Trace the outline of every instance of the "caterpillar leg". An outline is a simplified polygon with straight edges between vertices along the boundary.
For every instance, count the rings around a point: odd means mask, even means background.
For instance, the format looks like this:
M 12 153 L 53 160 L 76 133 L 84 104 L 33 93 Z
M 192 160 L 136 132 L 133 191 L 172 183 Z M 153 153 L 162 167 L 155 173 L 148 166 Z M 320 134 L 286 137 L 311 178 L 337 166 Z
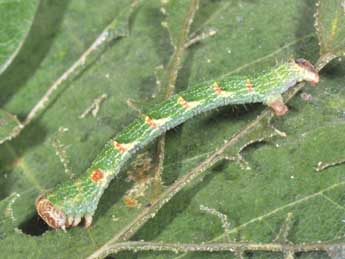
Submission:
M 76 216 L 74 219 L 73 223 L 72 224 L 73 227 L 77 226 L 81 221 L 81 217 L 80 216 Z
M 66 227 L 68 227 L 72 226 L 74 219 L 74 217 L 72 216 L 68 216 L 67 218 Z
M 285 105 L 281 96 L 279 96 L 275 98 L 270 98 L 266 103 L 274 112 L 276 116 L 281 116 L 288 112 L 288 107 Z
M 85 221 L 84 226 L 85 228 L 89 228 L 91 226 L 93 218 L 92 215 L 86 215 L 85 217 Z

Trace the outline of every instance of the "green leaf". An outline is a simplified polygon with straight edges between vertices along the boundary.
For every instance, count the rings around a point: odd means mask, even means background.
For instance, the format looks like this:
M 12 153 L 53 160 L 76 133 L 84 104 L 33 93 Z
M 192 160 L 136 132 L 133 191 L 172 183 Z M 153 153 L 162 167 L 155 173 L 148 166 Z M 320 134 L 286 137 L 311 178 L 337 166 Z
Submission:
M 18 121 L 17 117 L 5 111 L 0 109 L 0 144 L 1 144 L 7 140 L 11 139 L 12 138 L 19 132 L 22 127 L 21 123 Z
M 91 228 L 86 230 L 81 227 L 71 229 L 66 232 L 48 230 L 36 214 L 34 204 L 39 194 L 70 178 L 56 154 L 52 145 L 60 127 L 68 128 L 59 141 L 64 145 L 74 175 L 80 175 L 87 168 L 108 139 L 125 127 L 138 115 L 125 104 L 129 97 L 139 101 L 149 98 L 156 90 L 155 68 L 168 63 L 174 50 L 167 29 L 161 25 L 167 18 L 161 11 L 161 1 L 140 1 L 139 6 L 124 23 L 129 26 L 129 35 L 110 43 L 103 53 L 85 66 L 81 73 L 64 84 L 39 117 L 35 120 L 15 139 L 0 146 L 0 247 L 3 258 L 85 258 L 94 254 L 111 239 L 120 235 L 148 208 L 149 190 L 140 201 L 142 207 L 130 208 L 123 203 L 123 197 L 133 184 L 127 180 L 127 167 L 111 184 L 102 198 Z M 272 128 L 265 130 L 263 124 L 239 141 L 237 146 L 228 150 L 226 155 L 234 155 L 244 144 L 264 136 L 266 142 L 249 146 L 242 153 L 252 170 L 243 170 L 237 163 L 219 162 L 205 173 L 202 181 L 194 181 L 175 196 L 133 236 L 132 240 L 175 242 L 204 242 L 224 240 L 222 222 L 200 211 L 200 204 L 215 209 L 228 217 L 230 224 L 230 238 L 237 241 L 270 242 L 277 236 L 289 212 L 294 216 L 287 237 L 291 242 L 344 241 L 344 173 L 341 166 L 317 174 L 314 168 L 320 160 L 327 161 L 344 156 L 344 107 L 345 93 L 343 85 L 345 65 L 337 60 L 321 72 L 321 81 L 316 89 L 307 87 L 303 90 L 312 97 L 303 99 L 298 94 L 289 104 L 290 112 L 282 118 L 274 118 L 272 125 L 288 134 L 286 138 L 269 138 Z M 227 74 L 244 74 L 263 70 L 292 57 L 305 57 L 314 62 L 319 59 L 318 39 L 313 27 L 314 5 L 307 1 L 221 1 L 202 0 L 192 26 L 191 33 L 215 29 L 217 34 L 185 50 L 176 85 L 177 92 L 202 80 L 212 80 Z M 2 108 L 20 116 L 27 114 L 54 81 L 73 65 L 113 19 L 121 16 L 131 3 L 126 0 L 104 0 L 99 4 L 85 0 L 72 0 L 62 9 L 47 0 L 44 18 L 58 13 L 60 25 L 40 19 L 39 24 L 48 24 L 45 30 L 51 30 L 51 38 L 38 41 L 26 59 L 42 54 L 43 58 L 25 71 L 17 67 L 8 75 L 10 82 L 16 82 L 15 89 L 1 80 L 2 96 L 9 96 Z M 202 115 L 167 133 L 163 181 L 168 187 L 202 162 L 242 128 L 253 122 L 265 107 L 260 104 L 243 107 L 229 107 Z M 123 258 L 232 258 L 230 253 L 193 253 L 185 255 L 155 252 L 123 252 L 113 257 Z M 177 34 L 185 17 L 187 2 L 183 5 L 171 0 L 167 7 L 168 23 Z M 102 94 L 108 94 L 96 117 L 89 116 L 79 120 L 80 115 Z M 253 253 L 256 258 L 271 258 L 284 257 L 273 253 Z M 26 80 L 17 81 L 19 72 L 24 73 Z M 315 258 L 323 258 L 323 254 L 318 252 Z
M 345 6 L 344 1 L 340 0 L 336 0 L 334 1 L 319 1 L 317 4 L 316 22 L 316 26 L 319 38 L 321 50 L 321 55 L 330 52 L 335 54 L 338 53 L 343 53 L 345 50 L 345 30 L 344 26 L 345 20 Z
M 0 10 L 1 16 L 0 21 L 1 25 L 0 36 L 0 74 L 7 68 L 17 54 L 19 50 L 23 44 L 27 36 L 32 24 L 35 15 L 39 0 L 24 1 L 10 0 L 0 0 Z
M 319 1 L 315 4 L 317 9 L 315 15 L 315 26 L 318 36 L 320 48 L 320 53 L 322 58 L 321 63 L 328 63 L 333 59 L 337 57 L 345 55 L 345 4 L 343 0 L 334 0 L 332 1 Z

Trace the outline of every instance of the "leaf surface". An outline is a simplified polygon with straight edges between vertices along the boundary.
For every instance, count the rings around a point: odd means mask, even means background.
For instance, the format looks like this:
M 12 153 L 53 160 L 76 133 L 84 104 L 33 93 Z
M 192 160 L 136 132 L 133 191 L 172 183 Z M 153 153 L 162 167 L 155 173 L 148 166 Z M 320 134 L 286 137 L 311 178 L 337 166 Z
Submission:
M 0 109 L 0 144 L 1 144 L 12 137 L 22 126 L 17 117 L 5 111 Z
M 318 9 L 316 13 L 316 27 L 319 39 L 320 45 L 320 50 L 321 54 L 331 54 L 340 56 L 345 54 L 345 30 L 344 26 L 345 20 L 345 5 L 344 1 L 340 0 L 336 0 L 334 1 L 320 1 L 316 4 Z
M 133 183 L 126 180 L 127 168 L 113 181 L 103 196 L 90 229 L 74 228 L 67 232 L 47 230 L 36 214 L 34 204 L 37 195 L 70 178 L 55 153 L 52 144 L 60 127 L 69 128 L 60 140 L 64 144 L 74 175 L 80 175 L 87 168 L 109 138 L 128 125 L 138 114 L 125 103 L 130 98 L 139 101 L 147 100 L 155 91 L 156 79 L 154 75 L 156 68 L 167 63 L 174 49 L 167 28 L 161 25 L 165 20 L 176 34 L 181 26 L 189 2 L 165 6 L 168 16 L 162 14 L 160 1 L 140 1 L 139 7 L 125 24 L 130 30 L 130 35 L 112 42 L 105 51 L 89 64 L 72 80 L 66 82 L 39 117 L 15 139 L 0 146 L 0 172 L 2 178 L 0 192 L 0 247 L 4 256 L 15 258 L 51 258 L 56 255 L 60 258 L 86 258 L 94 253 L 113 237 L 120 234 L 142 212 L 149 201 L 149 194 L 140 200 L 142 207 L 130 208 L 123 203 L 123 196 Z M 344 174 L 341 166 L 332 168 L 322 173 L 316 173 L 314 168 L 318 162 L 344 156 L 344 123 L 345 91 L 343 85 L 345 70 L 344 62 L 334 61 L 321 73 L 321 81 L 315 90 L 306 86 L 304 96 L 312 95 L 304 100 L 299 94 L 289 104 L 290 111 L 285 117 L 273 119 L 273 126 L 287 133 L 287 138 L 272 138 L 259 145 L 250 146 L 242 152 L 252 170 L 244 170 L 235 163 L 220 162 L 205 173 L 203 180 L 194 182 L 180 192 L 143 226 L 132 239 L 177 242 L 223 241 L 223 231 L 219 220 L 199 210 L 201 204 L 227 215 L 231 224 L 231 238 L 235 240 L 248 240 L 256 242 L 271 242 L 277 235 L 288 213 L 292 212 L 294 220 L 288 238 L 295 243 L 342 240 L 345 230 L 342 221 L 344 217 Z M 216 35 L 194 45 L 185 51 L 176 86 L 178 92 L 200 81 L 216 79 L 228 74 L 244 74 L 260 71 L 292 57 L 303 57 L 315 62 L 319 57 L 318 37 L 313 28 L 314 1 L 201 1 L 190 32 L 199 32 L 211 28 L 217 31 Z M 60 12 L 60 25 L 51 27 L 53 38 L 49 39 L 49 48 L 40 48 L 41 41 L 28 57 L 44 53 L 44 57 L 36 69 L 28 69 L 25 82 L 17 81 L 15 71 L 10 76 L 16 90 L 2 85 L 4 96 L 9 96 L 3 108 L 13 114 L 26 115 L 51 84 L 76 61 L 111 21 L 130 5 L 129 1 L 115 1 L 105 0 L 96 5 L 89 1 L 72 0 L 59 9 L 50 2 L 44 12 Z M 252 121 L 264 109 L 264 105 L 257 104 L 244 107 L 228 107 L 202 115 L 167 133 L 166 154 L 163 176 L 164 183 L 168 186 L 194 168 L 235 133 Z M 169 253 L 142 253 L 122 252 L 115 258 L 231 258 L 228 253 L 193 253 L 185 255 Z M 78 117 L 104 92 L 108 97 L 101 106 L 97 116 Z M 260 129 L 241 142 L 242 145 L 271 131 Z M 257 253 L 255 258 L 278 258 L 276 253 Z M 240 149 L 240 145 L 227 151 L 230 156 Z
M 1 25 L 0 36 L 0 74 L 7 68 L 14 58 L 23 44 L 27 36 L 33 22 L 35 16 L 36 10 L 39 4 L 39 0 L 28 1 L 6 0 L 0 0 L 0 10 L 1 16 L 0 21 Z

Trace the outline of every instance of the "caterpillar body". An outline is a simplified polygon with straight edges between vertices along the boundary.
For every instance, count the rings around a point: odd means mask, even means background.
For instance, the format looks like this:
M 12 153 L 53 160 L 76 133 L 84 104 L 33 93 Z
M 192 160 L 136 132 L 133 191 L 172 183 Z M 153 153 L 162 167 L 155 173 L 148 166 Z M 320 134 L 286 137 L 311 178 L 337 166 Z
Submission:
M 297 59 L 277 66 L 270 70 L 255 76 L 232 76 L 216 81 L 210 81 L 201 83 L 169 98 L 165 101 L 155 106 L 148 112 L 137 119 L 114 138 L 107 142 L 85 173 L 74 180 L 63 183 L 50 192 L 39 196 L 36 201 L 36 209 L 41 218 L 51 227 L 55 229 L 65 229 L 79 224 L 84 217 L 86 227 L 90 226 L 100 198 L 112 179 L 117 175 L 125 162 L 148 143 L 168 130 L 180 124 L 198 114 L 218 107 L 232 104 L 263 103 L 271 107 L 276 115 L 280 116 L 287 112 L 287 108 L 282 101 L 281 94 L 298 82 L 307 81 L 316 86 L 319 80 L 319 75 L 312 65 L 304 59 Z

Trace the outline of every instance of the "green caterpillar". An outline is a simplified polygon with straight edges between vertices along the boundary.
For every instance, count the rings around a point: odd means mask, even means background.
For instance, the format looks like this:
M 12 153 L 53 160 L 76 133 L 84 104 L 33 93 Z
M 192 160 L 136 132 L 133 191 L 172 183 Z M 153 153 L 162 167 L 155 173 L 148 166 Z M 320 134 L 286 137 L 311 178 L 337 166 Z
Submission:
M 304 59 L 296 59 L 280 65 L 264 73 L 254 76 L 240 76 L 224 78 L 218 81 L 203 82 L 180 93 L 155 106 L 146 114 L 137 119 L 118 135 L 105 144 L 103 149 L 92 163 L 89 169 L 77 179 L 63 183 L 51 192 L 39 196 L 36 201 L 36 209 L 41 218 L 52 228 L 65 230 L 67 227 L 76 226 L 85 218 L 85 228 L 90 226 L 100 198 L 112 179 L 117 175 L 126 161 L 147 144 L 168 130 L 184 122 L 197 114 L 230 104 L 264 103 L 273 109 L 276 115 L 280 116 L 286 113 L 288 109 L 283 102 L 281 94 L 298 82 L 307 81 L 315 86 L 319 80 L 319 75 L 312 65 Z

